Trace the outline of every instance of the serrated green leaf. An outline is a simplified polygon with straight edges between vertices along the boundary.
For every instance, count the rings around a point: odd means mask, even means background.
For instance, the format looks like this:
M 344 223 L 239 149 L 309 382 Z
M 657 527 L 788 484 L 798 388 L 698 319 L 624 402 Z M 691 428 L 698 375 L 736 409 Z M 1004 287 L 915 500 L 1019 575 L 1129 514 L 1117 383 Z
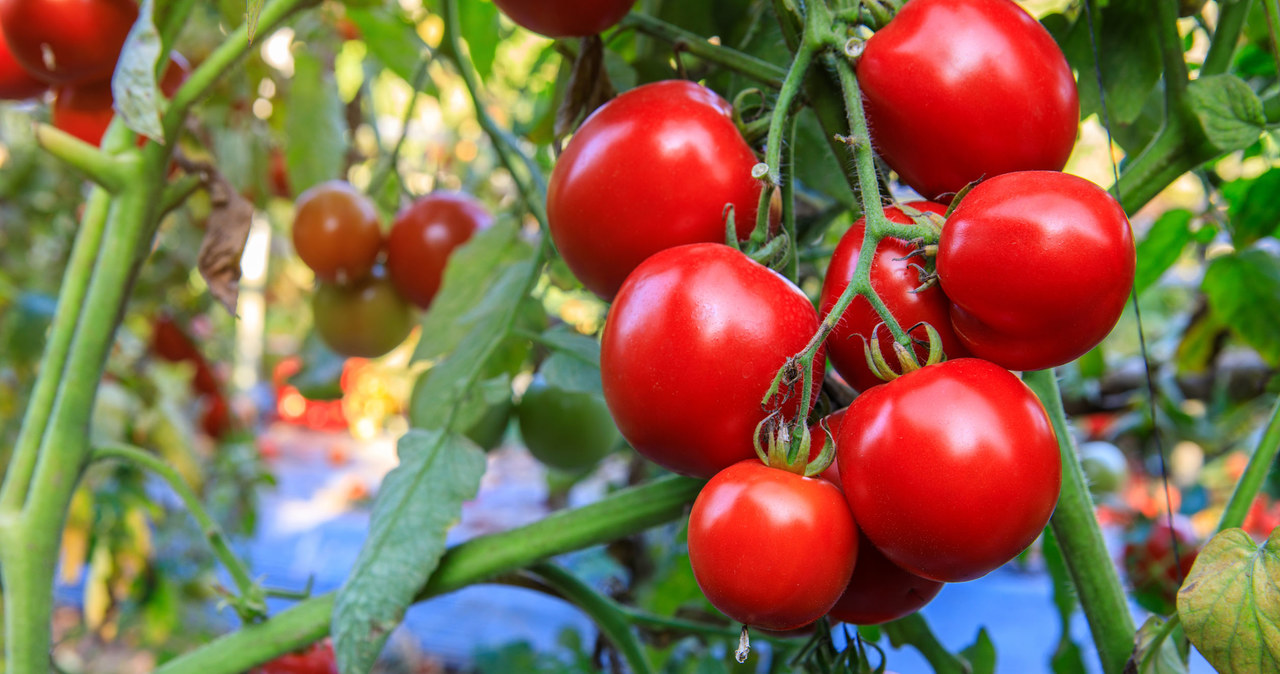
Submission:
M 371 55 L 406 82 L 412 84 L 415 73 L 422 59 L 428 58 L 429 48 L 418 34 L 413 23 L 398 12 L 394 13 L 380 7 L 367 9 L 347 7 L 346 15 L 359 29 L 363 40 L 367 46 Z M 420 91 L 436 97 L 438 93 L 434 82 L 427 77 Z
M 1213 537 L 1199 554 L 1178 595 L 1178 612 L 1187 637 L 1214 667 L 1223 672 L 1280 672 L 1280 625 L 1275 618 L 1280 612 L 1280 528 L 1273 532 L 1261 548 L 1241 528 L 1225 530 Z
M 163 99 L 157 83 L 156 70 L 161 51 L 161 39 L 152 19 L 154 0 L 143 0 L 139 7 L 139 15 L 125 41 L 111 84 L 115 110 L 129 128 L 142 135 L 164 143 L 164 134 L 161 122 L 161 103 Z
M 285 120 L 285 137 L 307 140 L 287 144 L 285 155 L 289 178 L 294 189 L 298 193 L 322 182 L 340 177 L 347 149 L 347 134 L 344 119 L 344 107 L 331 71 L 310 51 L 294 50 L 294 77 L 290 80 L 292 89 Z
M 1273 366 L 1280 365 L 1280 259 L 1265 250 L 1254 248 L 1215 258 L 1210 263 L 1201 284 L 1216 318 L 1229 327 Z
M 974 643 L 962 650 L 959 654 L 969 662 L 971 674 L 995 674 L 996 652 L 993 644 L 985 628 L 980 628 Z
M 1140 115 L 1148 95 L 1160 79 L 1162 73 L 1157 26 L 1151 19 L 1149 6 L 1140 0 L 1114 0 L 1094 11 L 1094 26 L 1101 71 L 1104 75 L 1105 97 L 1112 124 L 1124 124 L 1132 121 Z M 1060 43 L 1065 56 L 1078 73 L 1078 89 L 1081 119 L 1099 112 L 1101 99 L 1097 83 L 1093 44 L 1086 15 L 1082 12 Z
M 1193 111 L 1199 120 L 1207 141 L 1221 154 L 1247 148 L 1259 139 L 1265 129 L 1266 119 L 1261 101 L 1248 84 L 1233 74 L 1220 74 L 1195 79 L 1188 86 L 1188 97 Z
M 459 519 L 463 501 L 474 498 L 486 465 L 483 453 L 464 437 L 435 430 L 411 430 L 398 443 L 399 465 L 385 477 L 373 506 L 369 535 L 346 582 L 338 591 L 333 613 L 333 631 L 338 662 L 342 671 L 369 671 L 386 641 L 417 594 L 431 576 L 445 551 L 446 533 Z
M 1280 224 L 1280 199 L 1275 198 L 1280 192 L 1280 169 L 1271 169 L 1255 179 L 1247 182 L 1240 194 L 1234 196 L 1224 189 L 1224 195 L 1231 201 L 1228 212 L 1235 246 L 1242 248 L 1251 244 L 1261 238 L 1272 234 Z
M 482 79 L 487 78 L 492 72 L 500 33 L 499 28 L 498 11 L 495 4 L 486 2 L 465 2 L 459 4 L 459 21 L 463 37 L 466 39 L 469 53 L 478 73 Z
M 1187 667 L 1177 650 L 1175 639 L 1171 635 L 1164 638 L 1159 645 L 1159 651 L 1152 656 L 1146 669 L 1141 667 L 1142 661 L 1152 649 L 1154 639 L 1167 622 L 1160 617 L 1153 615 L 1147 618 L 1135 637 L 1136 646 L 1129 663 L 1132 670 L 1127 666 L 1125 671 L 1131 671 L 1137 674 L 1187 674 Z
M 414 355 L 415 360 L 433 359 L 454 349 L 477 321 L 484 318 L 483 298 L 491 296 L 490 290 L 513 264 L 529 257 L 534 250 L 520 238 L 517 224 L 511 219 L 500 219 L 493 227 L 478 234 L 453 252 L 446 267 L 440 290 L 422 320 L 422 335 Z
M 1191 212 L 1184 209 L 1167 211 L 1157 219 L 1137 247 L 1137 263 L 1134 285 L 1136 291 L 1139 295 L 1158 280 L 1177 260 L 1191 237 L 1189 226 L 1192 218 Z

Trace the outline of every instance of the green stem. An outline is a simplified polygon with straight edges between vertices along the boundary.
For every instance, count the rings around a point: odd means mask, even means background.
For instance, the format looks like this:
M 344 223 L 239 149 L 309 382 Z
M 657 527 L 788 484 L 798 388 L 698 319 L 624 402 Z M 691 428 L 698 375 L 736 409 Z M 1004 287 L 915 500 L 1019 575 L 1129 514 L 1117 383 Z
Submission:
M 1231 64 L 1240 35 L 1251 8 L 1252 0 L 1221 0 L 1217 3 L 1219 10 L 1219 18 L 1207 54 L 1200 70 L 1200 77 L 1225 73 Z
M 1164 85 L 1166 109 L 1166 116 L 1170 117 L 1185 103 L 1188 84 L 1188 72 L 1182 47 L 1182 39 L 1177 26 L 1178 12 L 1178 0 L 1156 0 L 1156 9 L 1158 28 L 1158 39 L 1160 46 L 1164 71 Z
M 786 131 L 785 156 L 782 171 L 781 202 L 782 228 L 789 245 L 783 274 L 799 285 L 799 256 L 800 242 L 798 236 L 794 207 L 795 199 L 795 148 L 799 117 L 793 115 Z
M 1186 142 L 1183 123 L 1175 121 L 1181 117 L 1170 117 L 1149 145 L 1132 161 L 1127 164 L 1121 174 L 1117 186 L 1120 202 L 1126 213 L 1134 214 L 1180 176 L 1213 156 L 1194 152 Z
M 1218 526 L 1218 531 L 1242 526 L 1247 514 L 1280 450 L 1280 400 L 1278 400 L 1262 438 L 1250 459 L 1225 508 Z
M 814 32 L 821 29 L 810 30 L 807 25 L 805 34 L 784 79 L 774 106 L 766 142 L 764 162 L 767 168 L 768 183 L 775 187 L 781 186 L 782 182 L 781 169 L 784 131 L 795 114 L 793 104 L 804 82 L 814 56 L 825 47 L 825 43 L 817 38 Z
M 1024 382 L 1037 395 L 1044 406 L 1056 434 L 1062 460 L 1062 487 L 1057 506 L 1050 522 L 1054 534 L 1058 540 L 1091 630 L 1103 669 L 1108 674 L 1120 674 L 1134 648 L 1135 628 L 1125 595 L 1114 564 L 1109 556 L 1093 510 L 1093 506 L 1067 423 L 1059 390 L 1052 369 L 1024 373 Z
M 667 477 L 636 487 L 620 490 L 591 505 L 559 512 L 518 529 L 476 538 L 448 550 L 418 600 L 424 600 L 522 568 L 542 559 L 627 536 L 682 516 L 703 482 L 683 477 Z M 305 600 L 262 623 L 248 626 L 191 651 L 159 667 L 155 674 L 231 674 L 243 671 L 321 638 L 328 633 L 335 594 L 330 593 Z
M 964 674 L 970 670 L 967 664 L 947 650 L 936 637 L 924 618 L 918 612 L 911 615 L 883 625 L 882 630 L 889 635 L 893 644 L 908 644 L 916 648 L 926 659 L 937 674 Z
M 741 634 L 739 628 L 657 615 L 620 603 L 617 607 L 634 624 L 657 631 L 666 631 L 717 638 L 729 639 L 736 643 Z M 754 631 L 751 636 L 752 642 L 765 641 L 786 648 L 797 647 L 797 640 L 805 637 L 786 637 L 762 631 Z
M 1270 42 L 1270 49 L 1273 60 L 1278 70 L 1280 68 L 1280 2 L 1277 0 L 1262 0 Z
M 780 88 L 783 84 L 784 71 L 776 66 L 753 56 L 733 49 L 713 44 L 703 37 L 644 14 L 631 13 L 619 24 L 624 27 L 631 27 L 642 33 L 679 46 L 686 53 L 707 62 L 722 66 L 772 88 Z
M 115 459 L 138 465 L 154 473 L 163 479 L 178 496 L 205 536 L 214 552 L 226 568 L 236 585 L 239 593 L 237 608 L 251 608 L 246 612 L 242 612 L 241 618 L 247 620 L 264 615 L 266 609 L 261 590 L 253 580 L 247 567 L 230 548 L 220 527 L 208 513 L 199 498 L 175 468 L 153 454 L 137 447 L 121 444 L 110 444 L 94 447 L 91 461 Z
M 111 192 L 118 192 L 122 186 L 123 174 L 119 161 L 114 157 L 105 154 L 97 148 L 55 127 L 45 124 L 36 124 L 35 138 L 40 147 L 81 173 L 89 180 Z
M 420 91 L 428 74 L 427 66 L 430 62 L 429 55 L 424 55 L 419 62 L 411 76 L 410 84 L 413 93 L 408 102 L 401 121 L 401 133 L 390 153 L 385 156 L 370 182 L 367 191 L 371 194 L 379 194 L 386 179 L 394 173 L 398 173 L 397 165 L 398 159 L 408 135 L 408 130 L 416 109 Z
M 617 603 L 601 594 L 566 570 L 552 562 L 541 562 L 530 566 L 529 570 L 566 599 L 584 611 L 620 652 L 628 664 L 631 671 L 636 674 L 650 674 L 653 669 L 637 636 L 633 630 L 626 614 L 620 611 Z
M 1180 614 L 1175 611 L 1154 636 L 1148 645 L 1137 670 L 1137 674 L 1159 671 L 1153 666 L 1157 661 L 1163 643 L 1180 625 Z
M 184 175 L 166 187 L 161 200 L 160 214 L 167 214 L 182 205 L 186 200 L 203 187 L 203 183 L 199 176 L 192 175 Z

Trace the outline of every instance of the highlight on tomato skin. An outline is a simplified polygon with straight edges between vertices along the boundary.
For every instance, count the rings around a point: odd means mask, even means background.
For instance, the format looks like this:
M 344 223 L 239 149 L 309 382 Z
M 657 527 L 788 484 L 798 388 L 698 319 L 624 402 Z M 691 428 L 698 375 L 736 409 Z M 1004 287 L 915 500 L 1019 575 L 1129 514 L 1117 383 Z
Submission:
M 348 284 L 357 283 L 368 277 L 376 262 L 383 245 L 383 237 L 378 213 L 373 201 L 345 181 L 332 180 L 309 188 L 298 197 L 292 231 L 292 240 L 297 254 L 313 271 L 318 279 L 329 283 Z
M 635 0 L 493 0 L 499 9 L 515 23 L 533 32 L 552 38 L 586 37 L 600 33 L 619 23 L 635 3 Z
M 0 27 L 14 57 L 28 73 L 52 85 L 84 85 L 110 80 L 127 35 L 138 17 L 138 5 L 132 0 L 0 0 Z
M 387 268 L 391 279 L 404 297 L 421 309 L 427 309 L 439 290 L 447 263 L 454 250 L 471 239 L 477 233 L 491 226 L 493 217 L 479 200 L 465 193 L 440 191 L 429 194 L 416 200 L 397 215 L 386 240 Z

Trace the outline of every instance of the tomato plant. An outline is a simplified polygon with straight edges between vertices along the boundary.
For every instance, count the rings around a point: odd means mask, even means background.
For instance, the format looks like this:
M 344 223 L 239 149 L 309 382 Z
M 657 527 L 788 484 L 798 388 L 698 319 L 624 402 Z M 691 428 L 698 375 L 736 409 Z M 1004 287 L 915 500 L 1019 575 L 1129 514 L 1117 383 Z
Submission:
M 619 445 L 621 438 L 605 404 L 597 395 L 582 391 L 570 391 L 548 385 L 541 377 L 536 377 L 521 398 L 517 410 L 521 437 L 532 455 L 546 465 L 569 472 L 582 472 L 592 467 Z
M 350 357 L 376 358 L 385 354 L 403 342 L 414 326 L 412 307 L 399 294 L 392 283 L 380 274 L 375 274 L 363 280 L 348 286 L 321 282 L 317 287 L 312 300 L 315 329 L 324 342 L 337 353 Z
M 788 356 L 803 347 L 819 323 L 815 309 L 799 289 L 779 275 L 723 244 L 694 244 L 665 250 L 644 261 L 627 279 L 614 302 L 601 341 L 601 367 L 605 399 L 621 433 L 638 452 L 662 466 L 679 473 L 707 477 L 736 462 L 752 456 L 756 426 L 766 416 L 760 404 L 776 372 Z M 813 377 L 815 391 L 822 379 L 822 361 L 814 360 Z M 785 408 L 794 414 L 800 403 L 794 395 Z
M 602 298 L 612 299 L 628 274 L 650 255 L 681 244 L 725 241 L 726 206 L 733 206 L 737 236 L 744 240 L 754 227 L 761 185 L 750 174 L 757 160 L 733 124 L 730 105 L 708 88 L 686 81 L 665 81 L 645 85 L 624 93 L 594 112 L 580 127 L 557 160 L 548 185 L 547 212 L 551 235 L 561 255 L 582 284 Z
M 1062 169 L 1076 141 L 1079 105 L 1073 71 L 1047 30 L 1011 0 L 912 0 L 884 27 L 868 40 L 857 67 L 875 147 L 906 184 L 928 199 L 957 192 L 968 183 L 1014 171 Z
M 373 267 L 383 244 L 382 234 L 376 209 L 372 201 L 346 182 L 336 180 L 323 183 L 307 190 L 298 197 L 292 232 L 294 247 L 300 257 L 315 273 L 319 280 L 337 283 L 353 283 L 365 278 Z
M 897 238 L 885 238 L 877 246 L 870 273 L 871 284 L 890 311 L 905 328 L 910 328 L 926 321 L 939 331 L 944 351 L 948 357 L 956 358 L 968 355 L 950 328 L 948 311 L 950 304 L 940 288 L 933 286 L 917 291 L 924 283 L 919 263 L 908 257 L 915 249 L 911 242 Z M 865 298 L 857 297 L 845 311 L 827 341 L 827 351 L 834 367 L 857 390 L 864 391 L 883 382 L 868 369 L 864 350 L 881 318 Z M 865 218 L 860 218 L 843 235 L 833 254 L 823 284 L 821 295 L 821 314 L 828 313 L 854 276 L 865 233 Z M 944 214 L 947 207 L 931 202 L 912 202 L 906 205 L 918 212 Z M 899 207 L 887 207 L 884 214 L 893 221 L 912 225 L 913 219 Z M 887 330 L 881 329 L 879 338 L 884 354 L 891 355 L 893 338 Z M 925 344 L 915 346 L 917 356 L 922 363 L 929 347 Z
M 986 361 L 965 358 L 928 366 L 863 393 L 848 409 L 836 444 L 843 488 L 860 529 L 890 560 L 913 574 L 938 581 L 955 582 L 981 577 L 1013 558 L 1034 541 L 1045 526 L 1059 496 L 1061 468 L 1057 443 L 1043 407 L 1027 387 L 1009 372 Z
M 480 202 L 471 196 L 460 193 L 437 192 L 418 199 L 398 214 L 387 237 L 387 268 L 391 279 L 404 297 L 422 309 L 429 307 L 440 286 L 446 264 L 453 250 L 467 241 L 478 231 L 485 229 L 492 223 L 492 217 Z
M 114 98 L 109 81 L 64 85 L 56 87 L 54 99 L 51 108 L 51 116 L 54 126 L 92 145 L 99 145 L 114 115 Z M 173 52 L 159 84 L 161 93 L 171 97 L 186 79 L 191 67 L 181 55 Z M 139 145 L 146 141 L 140 138 Z
M 123 43 L 139 13 L 134 0 L 4 0 L 0 5 L 0 24 L 15 58 L 30 73 L 47 82 L 60 85 L 99 82 L 110 79 Z
M 18 63 L 8 45 L 7 40 L 4 36 L 2 25 L 0 25 L 0 99 L 21 100 L 35 97 L 47 90 L 47 84 L 31 74 Z
M 690 563 L 700 588 L 714 606 L 739 623 L 774 630 L 787 630 L 805 625 L 824 615 L 839 598 L 849 582 L 858 550 L 857 530 L 840 490 L 826 480 L 804 477 L 751 459 L 734 464 L 717 473 L 701 490 L 690 514 L 688 537 Z
M 1129 299 L 1136 261 L 1132 234 L 1125 212 L 1109 194 L 1083 178 L 1055 171 L 1007 173 L 975 186 L 947 220 L 939 242 L 937 266 L 941 286 L 952 303 L 951 323 L 962 344 L 974 355 L 1015 370 L 1042 370 L 1072 361 L 1097 345 L 1114 327 Z
M 531 31 L 553 38 L 583 37 L 597 34 L 617 24 L 629 10 L 636 0 L 495 0 L 495 4 L 514 22 Z
M 338 674 L 338 669 L 335 658 L 333 647 L 330 640 L 326 639 L 311 645 L 300 651 L 283 655 L 255 670 L 255 674 Z

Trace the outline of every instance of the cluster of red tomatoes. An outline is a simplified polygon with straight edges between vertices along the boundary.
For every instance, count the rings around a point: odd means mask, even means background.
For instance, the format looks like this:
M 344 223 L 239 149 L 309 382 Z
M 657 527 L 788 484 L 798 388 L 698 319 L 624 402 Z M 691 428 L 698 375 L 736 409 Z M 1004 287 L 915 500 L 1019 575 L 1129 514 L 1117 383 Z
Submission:
M 733 619 L 769 630 L 799 627 L 827 614 L 859 624 L 879 623 L 917 611 L 947 583 L 981 577 L 1021 553 L 1044 530 L 1060 492 L 1061 462 L 1056 436 L 1038 398 L 1010 371 L 1048 369 L 1071 361 L 1096 346 L 1116 324 L 1131 290 L 1136 255 L 1126 215 L 1112 196 L 1082 178 L 1060 173 L 1076 141 L 1078 98 L 1069 64 L 1045 29 L 1011 0 L 910 0 L 887 26 L 868 39 L 856 67 L 875 149 L 901 181 L 931 200 L 887 209 L 887 217 L 908 226 L 941 227 L 937 247 L 886 238 L 874 251 L 870 283 L 900 325 L 916 337 L 931 333 L 952 360 L 913 368 L 886 384 L 868 368 L 864 339 L 893 349 L 882 319 L 861 297 L 845 313 L 824 346 L 838 373 L 861 392 L 851 406 L 827 417 L 837 461 L 821 477 L 806 477 L 806 459 L 826 442 L 820 426 L 789 455 L 777 452 L 778 437 L 760 437 L 766 420 L 811 415 L 800 408 L 801 384 L 787 381 L 762 405 L 778 370 L 819 332 L 814 303 L 794 283 L 724 243 L 728 228 L 741 242 L 753 228 L 762 185 L 751 174 L 758 160 L 731 120 L 730 104 L 697 83 L 661 81 L 625 92 L 590 115 L 559 156 L 548 187 L 549 228 L 561 256 L 584 285 L 612 304 L 602 337 L 601 369 L 607 406 L 624 438 L 640 453 L 675 473 L 709 478 L 690 515 L 688 551 L 697 580 L 710 601 Z M 862 220 L 842 238 L 826 274 L 820 306 L 825 314 L 851 282 L 864 236 Z M 825 374 L 826 355 L 820 349 L 811 370 L 812 400 Z M 549 35 L 557 32 L 499 2 L 519 22 Z M 755 458 L 762 443 L 776 446 L 764 463 Z M 967 185 L 976 184 L 948 214 L 948 205 Z M 916 359 L 923 361 L 928 344 L 915 343 Z
M 139 11 L 134 0 L 4 0 L 0 5 L 0 99 L 23 100 L 37 97 L 52 89 L 53 95 L 51 115 L 54 126 L 92 145 L 98 145 L 114 115 L 111 80 L 121 49 Z M 189 67 L 181 55 L 173 53 L 159 85 L 163 94 L 172 96 L 188 75 Z
M 298 197 L 292 236 L 297 255 L 314 271 L 318 284 L 311 303 L 317 334 L 336 352 L 344 356 L 374 358 L 391 351 L 409 335 L 414 324 L 412 305 L 426 310 L 440 288 L 446 263 L 453 250 L 490 225 L 493 219 L 480 202 L 465 193 L 437 192 L 422 197 L 400 211 L 385 239 L 374 202 L 344 181 L 329 181 L 306 190 Z

